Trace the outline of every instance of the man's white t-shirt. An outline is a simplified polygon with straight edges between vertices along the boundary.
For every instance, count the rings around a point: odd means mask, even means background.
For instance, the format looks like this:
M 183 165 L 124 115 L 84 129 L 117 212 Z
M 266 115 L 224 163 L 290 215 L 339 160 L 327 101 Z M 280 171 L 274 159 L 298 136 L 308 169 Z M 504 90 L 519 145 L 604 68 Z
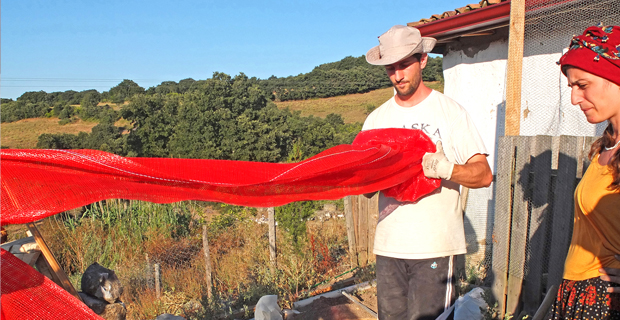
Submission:
M 379 197 L 379 210 L 397 206 L 394 211 L 378 223 L 375 235 L 374 253 L 383 256 L 405 259 L 425 259 L 466 253 L 466 246 L 459 189 L 460 185 L 450 181 L 442 180 L 440 192 L 426 197 L 414 204 L 400 203 L 393 198 L 385 197 L 382 192 Z M 465 109 L 451 99 L 434 90 L 425 100 L 412 107 L 400 107 L 393 97 L 371 113 L 366 120 L 362 130 L 386 128 L 407 128 L 423 130 L 435 143 L 441 139 L 446 157 L 453 163 L 464 164 L 475 154 L 488 154 L 479 134 Z

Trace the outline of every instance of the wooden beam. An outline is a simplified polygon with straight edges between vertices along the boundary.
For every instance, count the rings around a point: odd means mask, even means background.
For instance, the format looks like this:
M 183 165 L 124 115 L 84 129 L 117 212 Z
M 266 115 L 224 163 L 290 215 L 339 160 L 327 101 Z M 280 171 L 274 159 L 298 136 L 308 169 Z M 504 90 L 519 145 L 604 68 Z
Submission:
M 28 228 L 38 245 L 46 261 L 51 268 L 55 277 L 61 282 L 58 284 L 71 294 L 81 301 L 82 301 L 78 294 L 76 290 L 71 283 L 63 269 L 62 269 L 53 255 L 35 224 L 31 222 L 26 224 Z
M 210 257 L 210 253 L 208 241 L 208 234 L 207 225 L 203 225 L 203 231 L 202 235 L 203 245 L 203 253 L 205 257 L 205 278 L 207 289 L 207 296 L 210 301 L 212 298 L 212 289 L 213 285 L 212 276 L 212 266 Z M 156 283 L 159 283 L 157 277 L 156 278 Z
M 520 134 L 521 102 L 522 72 L 523 57 L 524 37 L 525 11 L 525 0 L 511 0 L 509 36 L 509 48 L 507 66 L 506 101 L 505 135 L 510 136 L 516 136 Z
M 348 196 L 344 198 L 345 217 L 346 221 L 347 232 L 347 236 L 349 248 L 349 254 L 352 267 L 358 267 L 357 250 L 356 238 L 355 229 L 355 221 L 353 213 L 353 205 L 352 196 Z
M 509 260 L 512 212 L 513 167 L 515 159 L 513 137 L 500 137 L 497 156 L 497 166 L 495 187 L 498 191 L 496 195 L 495 207 L 494 226 L 492 237 L 493 260 L 492 269 L 492 275 L 493 279 L 492 292 L 495 300 L 498 304 L 498 310 L 500 315 L 504 315 L 506 311 L 506 303 Z
M 275 207 L 270 207 L 267 209 L 268 213 L 268 230 L 269 238 L 270 260 L 271 268 L 274 273 L 277 266 L 276 234 L 275 213 Z

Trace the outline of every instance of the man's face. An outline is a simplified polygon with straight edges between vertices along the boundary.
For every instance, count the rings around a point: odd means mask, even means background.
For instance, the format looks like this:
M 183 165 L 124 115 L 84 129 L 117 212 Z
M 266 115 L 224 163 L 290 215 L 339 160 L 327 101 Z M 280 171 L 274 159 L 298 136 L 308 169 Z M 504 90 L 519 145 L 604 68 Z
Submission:
M 427 55 L 423 53 L 419 60 L 414 56 L 409 57 L 393 64 L 385 66 L 388 75 L 398 95 L 404 100 L 405 100 L 416 92 L 422 80 L 422 70 L 426 64 L 427 60 Z

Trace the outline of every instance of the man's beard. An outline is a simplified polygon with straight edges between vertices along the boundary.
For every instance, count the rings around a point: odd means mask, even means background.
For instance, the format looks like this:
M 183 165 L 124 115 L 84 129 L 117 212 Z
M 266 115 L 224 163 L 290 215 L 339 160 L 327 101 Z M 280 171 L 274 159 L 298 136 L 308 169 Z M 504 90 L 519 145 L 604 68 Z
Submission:
M 407 97 L 411 95 L 416 92 L 420 84 L 421 80 L 422 79 L 417 79 L 413 81 L 414 82 L 409 81 L 409 86 L 403 89 L 398 88 L 397 84 L 394 84 L 394 87 L 397 93 L 400 97 Z

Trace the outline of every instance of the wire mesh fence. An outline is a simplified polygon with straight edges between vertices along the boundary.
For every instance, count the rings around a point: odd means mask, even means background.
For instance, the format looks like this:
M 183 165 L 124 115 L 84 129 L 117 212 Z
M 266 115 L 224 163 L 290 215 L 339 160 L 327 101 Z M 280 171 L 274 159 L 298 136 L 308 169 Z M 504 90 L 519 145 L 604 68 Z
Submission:
M 125 288 L 121 299 L 128 308 L 128 319 L 149 319 L 163 313 L 180 314 L 200 319 L 237 313 L 248 313 L 259 298 L 267 294 L 276 294 L 284 300 L 284 306 L 345 278 L 351 278 L 356 270 L 349 259 L 346 229 L 342 201 L 319 201 L 306 207 L 313 212 L 294 223 L 278 223 L 276 238 L 277 258 L 274 264 L 270 258 L 266 208 L 246 208 L 213 203 L 189 202 L 161 204 L 113 199 L 99 202 L 45 219 L 39 223 L 41 231 L 59 263 L 68 275 L 74 287 L 80 292 L 81 277 L 87 267 L 95 261 L 114 271 Z M 293 204 L 290 211 L 282 210 L 282 214 L 296 214 L 301 207 Z M 19 229 L 11 229 L 11 237 L 23 237 L 19 234 Z M 207 272 L 212 272 L 212 285 L 207 282 Z M 292 234 L 292 228 L 297 228 L 296 239 Z M 204 229 L 208 238 L 208 247 L 205 243 Z M 208 250 L 210 257 L 210 266 L 205 254 Z M 211 299 L 208 293 L 209 287 L 214 292 Z
M 570 99 L 570 89 L 565 77 L 556 63 L 567 48 L 572 36 L 583 32 L 587 27 L 601 23 L 605 25 L 615 25 L 620 21 L 620 2 L 613 0 L 594 1 L 570 0 L 555 0 L 549 1 L 525 0 L 525 23 L 523 51 L 520 136 L 546 135 L 556 137 L 565 135 L 579 137 L 600 135 L 608 123 L 602 123 L 597 125 L 588 123 L 579 108 L 572 105 Z M 465 224 L 468 249 L 466 268 L 471 273 L 476 273 L 490 284 L 490 267 L 502 267 L 502 261 L 493 261 L 493 250 L 495 250 L 494 225 L 495 221 L 511 221 L 512 210 L 497 210 L 496 208 L 511 208 L 513 198 L 500 199 L 497 192 L 511 192 L 511 190 L 499 190 L 496 181 L 490 189 L 470 190 L 465 212 Z M 543 183 L 540 176 L 533 176 L 521 199 L 529 206 L 528 212 L 540 206 L 531 190 L 533 186 Z M 506 271 L 527 276 L 530 271 L 529 260 L 511 261 L 515 265 L 503 267 Z M 553 175 L 557 174 L 559 140 L 555 138 L 554 142 Z M 512 83 L 513 74 L 506 74 L 504 88 Z M 525 254 L 534 259 L 539 257 L 533 256 L 529 242 Z M 501 157 L 502 150 L 495 149 L 495 157 Z M 502 118 L 498 115 L 498 127 L 502 127 Z M 551 239 L 548 235 L 545 245 L 549 248 Z M 508 201 L 511 203 L 496 203 L 499 201 Z M 515 48 L 508 48 L 509 53 Z

